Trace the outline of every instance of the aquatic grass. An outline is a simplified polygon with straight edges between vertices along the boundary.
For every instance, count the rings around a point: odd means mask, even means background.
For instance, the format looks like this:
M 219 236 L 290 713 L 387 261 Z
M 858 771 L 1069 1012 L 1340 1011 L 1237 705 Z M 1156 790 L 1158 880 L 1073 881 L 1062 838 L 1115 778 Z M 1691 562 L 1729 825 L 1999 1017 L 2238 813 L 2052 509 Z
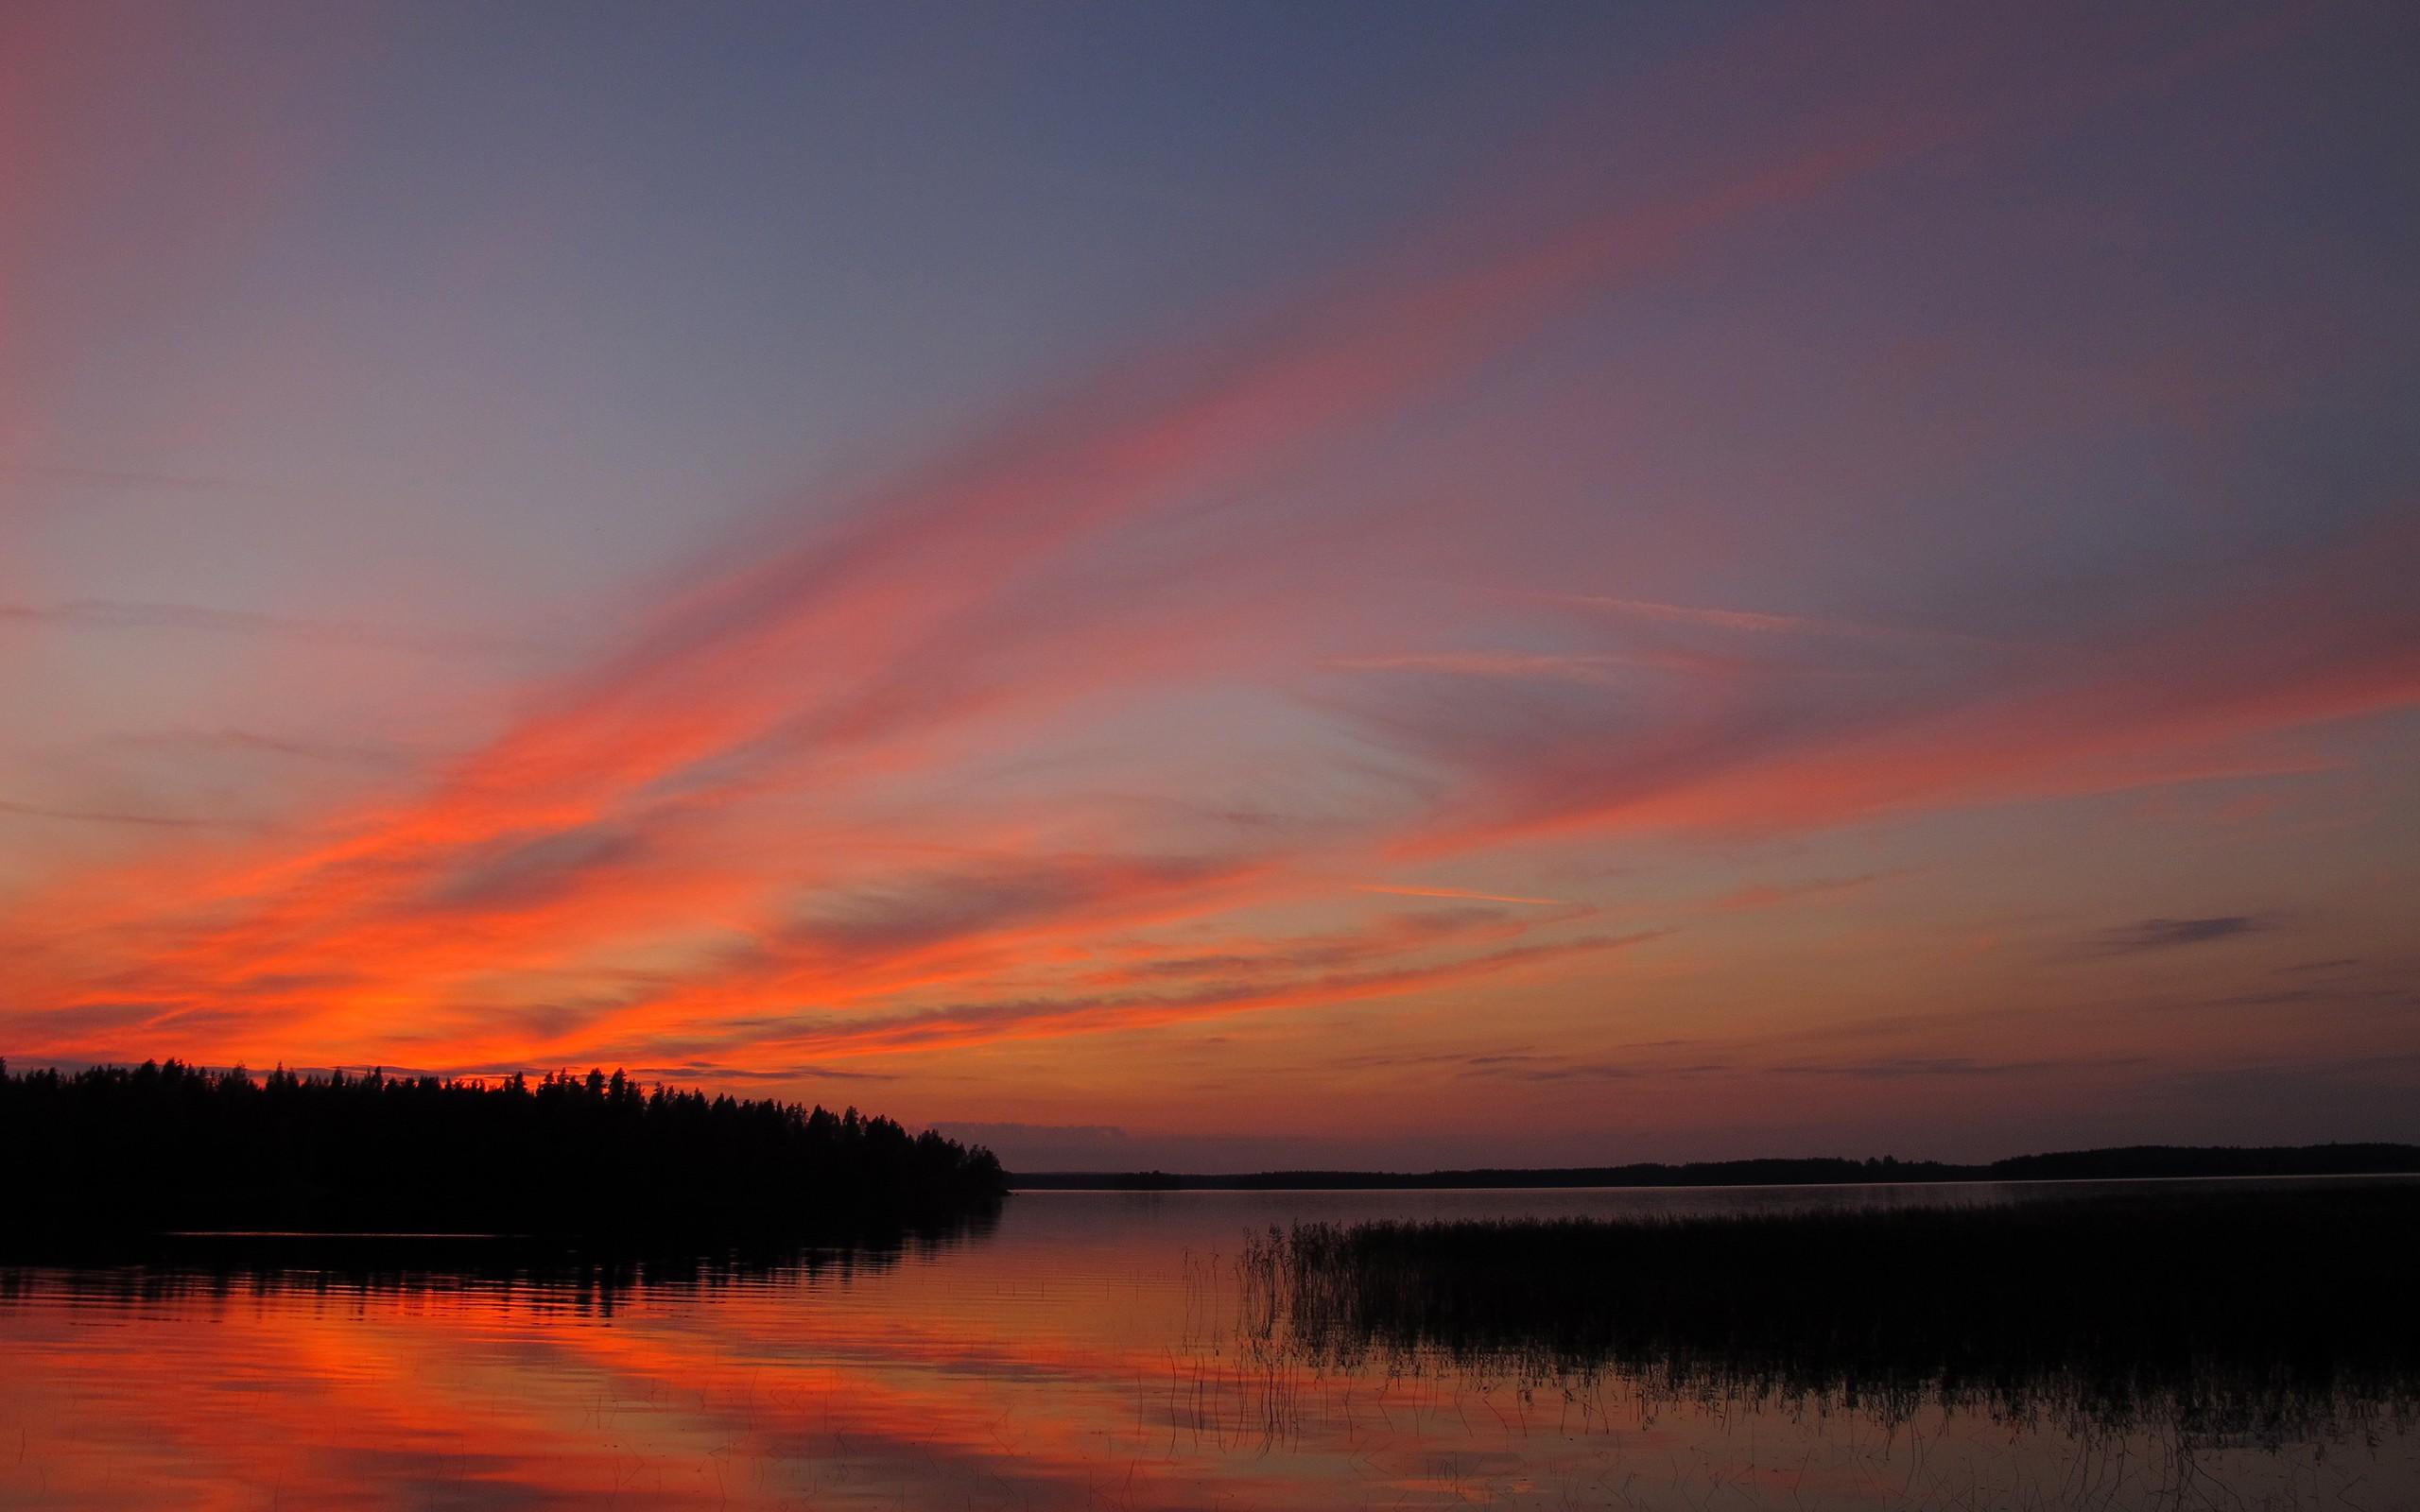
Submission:
M 1903 1418 L 1925 1402 L 1980 1405 L 2013 1418 L 2050 1414 L 2105 1426 L 2157 1421 L 2206 1435 L 2296 1439 L 2377 1408 L 2402 1419 L 2420 1402 L 2420 1300 L 2409 1282 L 2420 1224 L 2420 1184 L 2348 1183 L 2299 1190 L 2193 1190 L 1971 1207 L 1714 1217 L 1302 1225 L 1253 1238 L 1241 1257 L 1242 1331 L 1254 1347 L 1333 1367 L 1415 1370 L 1445 1366 L 1553 1383 L 1614 1373 L 1654 1396 L 1836 1404 Z

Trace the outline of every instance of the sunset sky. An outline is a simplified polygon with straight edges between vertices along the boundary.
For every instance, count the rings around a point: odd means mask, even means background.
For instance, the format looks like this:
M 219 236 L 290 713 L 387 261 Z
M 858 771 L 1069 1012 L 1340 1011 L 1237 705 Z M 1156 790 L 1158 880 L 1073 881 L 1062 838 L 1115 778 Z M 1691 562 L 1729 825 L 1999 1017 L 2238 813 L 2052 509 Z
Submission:
M 2102 1143 L 2420 1138 L 2420 7 L 2179 5 L 0 5 L 0 1052 L 15 1066 L 152 1057 L 481 1073 L 566 1066 L 873 1108 L 990 1141 L 1012 1166 L 1553 1163 L 1811 1152 L 1971 1158 Z

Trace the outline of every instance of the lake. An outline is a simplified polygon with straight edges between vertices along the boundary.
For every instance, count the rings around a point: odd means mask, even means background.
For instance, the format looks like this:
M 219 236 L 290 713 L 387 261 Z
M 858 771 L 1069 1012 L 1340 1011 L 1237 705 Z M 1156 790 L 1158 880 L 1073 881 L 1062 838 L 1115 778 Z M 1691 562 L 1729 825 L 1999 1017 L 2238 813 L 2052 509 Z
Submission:
M 2420 1506 L 2420 1451 L 2408 1402 L 2347 1401 L 2270 1431 L 2214 1433 L 1940 1401 L 1674 1391 L 1617 1371 L 1561 1373 L 1460 1356 L 1309 1360 L 1252 1334 L 1236 1262 L 1249 1238 L 1295 1222 L 1741 1211 L 2031 1200 L 2103 1184 L 1582 1191 L 1019 1194 L 992 1223 L 873 1247 L 815 1249 L 765 1263 L 597 1262 L 487 1240 L 191 1238 L 137 1263 L 0 1267 L 0 1504 L 10 1506 L 327 1507 L 696 1506 L 1106 1508 L 1452 1506 L 1704 1508 Z

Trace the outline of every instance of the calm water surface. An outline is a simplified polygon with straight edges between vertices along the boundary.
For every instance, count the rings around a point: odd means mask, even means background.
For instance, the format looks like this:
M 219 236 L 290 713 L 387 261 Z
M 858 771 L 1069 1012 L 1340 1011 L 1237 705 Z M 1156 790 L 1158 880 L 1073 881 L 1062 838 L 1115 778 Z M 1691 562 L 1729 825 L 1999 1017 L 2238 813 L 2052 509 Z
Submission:
M 1927 1404 L 1912 1412 L 1850 1400 L 1669 1400 L 1619 1378 L 1536 1379 L 1463 1361 L 1314 1367 L 1252 1345 L 1239 1326 L 1236 1258 L 1246 1235 L 1301 1220 L 1600 1214 L 2010 1200 L 2083 1189 L 1966 1186 L 1660 1191 L 1019 1194 L 992 1228 L 884 1252 L 821 1251 L 769 1267 L 533 1265 L 473 1240 L 399 1253 L 372 1245 L 187 1246 L 172 1263 L 0 1269 L 0 1506 L 638 1506 L 1275 1508 L 1463 1505 L 1688 1508 L 2420 1506 L 2420 1438 L 2392 1412 L 2360 1413 L 2327 1430 L 2227 1439 Z

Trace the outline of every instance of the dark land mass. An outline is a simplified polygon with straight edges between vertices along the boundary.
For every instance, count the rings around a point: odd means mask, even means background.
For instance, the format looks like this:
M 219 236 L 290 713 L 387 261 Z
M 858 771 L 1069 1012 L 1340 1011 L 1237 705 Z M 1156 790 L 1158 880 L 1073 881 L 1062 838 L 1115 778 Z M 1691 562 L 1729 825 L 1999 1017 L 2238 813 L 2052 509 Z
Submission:
M 2331 1143 L 2301 1146 L 2125 1146 L 2020 1156 L 1979 1165 L 1878 1158 L 1760 1159 L 1676 1164 L 1651 1162 L 1584 1168 L 1485 1168 L 1409 1173 L 1303 1170 L 1225 1175 L 1085 1172 L 1013 1173 L 1009 1185 L 1020 1190 L 1334 1190 L 1742 1186 L 2382 1175 L 2420 1173 L 2420 1145 L 2391 1143 Z
M 786 1241 L 820 1233 L 894 1232 L 954 1222 L 997 1205 L 1005 1184 L 992 1154 L 876 1116 L 640 1085 L 616 1072 L 474 1082 L 436 1078 L 212 1072 L 170 1061 L 130 1068 L 0 1073 L 0 1235 L 18 1248 L 199 1230 L 477 1234 Z
M 1655 1394 L 1698 1400 L 1779 1397 L 1904 1413 L 1924 1402 L 1974 1405 L 2014 1417 L 2047 1412 L 2103 1427 L 2152 1424 L 2249 1439 L 2306 1438 L 2346 1421 L 2406 1422 L 2420 1405 L 2420 1294 L 2410 1274 L 2420 1228 L 2420 1184 L 2358 1182 L 2297 1188 L 2154 1189 L 2008 1204 L 1681 1219 L 1314 1224 L 1253 1240 L 1241 1263 L 1245 1344 L 1311 1366 L 1381 1359 L 1399 1369 L 1450 1367 L 1538 1380 L 1613 1373 Z

